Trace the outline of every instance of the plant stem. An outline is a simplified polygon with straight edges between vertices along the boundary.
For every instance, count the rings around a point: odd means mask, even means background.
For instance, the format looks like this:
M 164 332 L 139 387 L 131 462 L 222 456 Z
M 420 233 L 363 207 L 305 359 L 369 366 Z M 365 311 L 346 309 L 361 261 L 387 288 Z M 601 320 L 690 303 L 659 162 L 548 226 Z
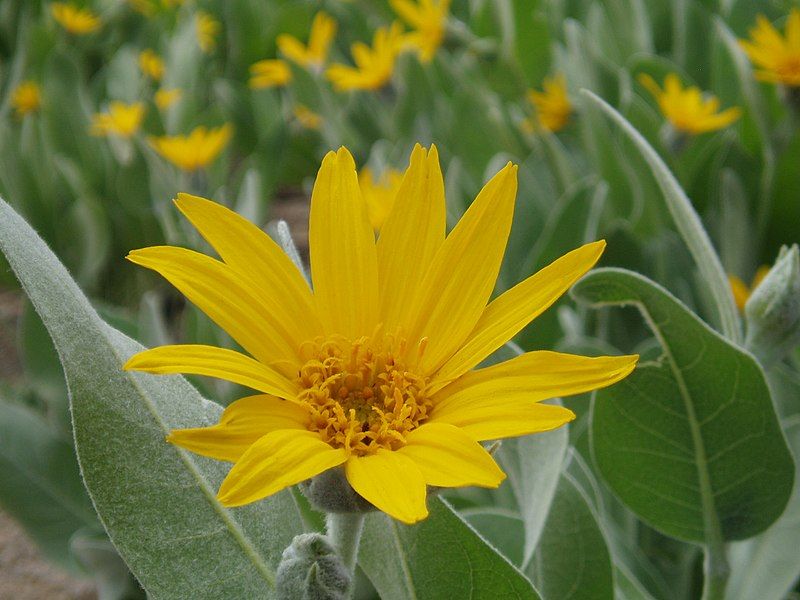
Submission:
M 364 513 L 327 513 L 327 535 L 352 577 L 355 567 L 359 544 L 364 522 Z
M 702 600 L 724 600 L 726 587 L 730 573 L 730 568 L 726 556 L 724 543 L 706 545 L 705 551 L 704 572 L 704 582 Z

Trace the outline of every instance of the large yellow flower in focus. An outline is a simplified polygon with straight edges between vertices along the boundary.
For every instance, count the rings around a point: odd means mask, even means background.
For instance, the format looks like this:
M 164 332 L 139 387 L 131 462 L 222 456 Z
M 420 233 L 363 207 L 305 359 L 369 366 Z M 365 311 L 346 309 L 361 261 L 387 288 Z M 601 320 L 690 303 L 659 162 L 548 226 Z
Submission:
M 443 41 L 450 4 L 450 0 L 419 0 L 415 3 L 411 0 L 391 0 L 391 5 L 396 14 L 409 24 L 414 30 L 404 36 L 407 45 L 417 50 L 421 61 L 430 62 Z
M 524 124 L 527 130 L 531 132 L 535 131 L 537 126 L 546 131 L 553 132 L 559 131 L 567 125 L 573 109 L 569 99 L 567 81 L 564 75 L 560 74 L 554 77 L 545 79 L 543 83 L 543 91 L 529 90 L 528 95 L 528 100 L 536 109 L 536 125 L 530 120 Z
M 634 367 L 638 356 L 590 358 L 547 351 L 533 351 L 492 367 L 474 368 L 553 303 L 597 261 L 605 245 L 602 241 L 579 247 L 490 302 L 511 226 L 516 192 L 516 166 L 508 164 L 484 188 L 447 238 L 444 187 L 436 150 L 415 147 L 400 190 L 403 200 L 390 212 L 377 241 L 364 210 L 353 158 L 345 148 L 324 157 L 312 194 L 310 220 L 311 288 L 295 265 L 261 229 L 217 203 L 182 193 L 175 204 L 221 256 L 221 261 L 185 248 L 155 247 L 132 251 L 128 259 L 160 273 L 233 337 L 250 356 L 231 350 L 199 345 L 166 346 L 142 352 L 129 359 L 124 368 L 152 373 L 187 373 L 217 377 L 248 386 L 261 393 L 231 403 L 215 426 L 171 431 L 168 441 L 199 454 L 234 463 L 217 496 L 226 507 L 251 503 L 340 465 L 354 490 L 380 510 L 409 524 L 427 517 L 426 486 L 498 486 L 506 476 L 479 442 L 555 429 L 575 418 L 571 410 L 540 401 L 608 386 L 625 377 Z
M 333 18 L 321 11 L 316 14 L 311 26 L 307 47 L 294 36 L 286 34 L 278 35 L 276 42 L 279 50 L 289 59 L 304 67 L 315 69 L 321 68 L 324 64 L 337 29 L 337 23 Z
M 196 128 L 187 136 L 165 136 L 148 138 L 151 146 L 166 159 L 181 169 L 188 171 L 194 171 L 205 167 L 214 161 L 227 144 L 232 134 L 232 127 L 227 123 L 221 127 L 209 130 L 201 126 Z
M 145 105 L 140 102 L 129 104 L 116 101 L 110 103 L 108 111 L 103 113 L 96 113 L 93 117 L 90 131 L 92 135 L 101 136 L 116 135 L 125 138 L 132 137 L 140 128 L 145 112 Z
M 356 67 L 340 64 L 334 64 L 327 70 L 326 74 L 336 88 L 340 91 L 354 90 L 358 89 L 367 90 L 375 90 L 379 89 L 388 83 L 392 76 L 396 60 L 402 44 L 402 29 L 399 23 L 394 22 L 389 28 L 382 27 L 375 31 L 372 48 L 361 42 L 357 42 L 352 45 L 351 51 Z
M 752 62 L 760 68 L 755 74 L 756 78 L 762 81 L 782 84 L 793 87 L 800 86 L 800 9 L 795 8 L 790 13 L 785 28 L 785 38 L 779 33 L 767 18 L 762 15 L 757 16 L 757 25 L 749 31 L 751 40 L 741 40 L 740 44 Z
M 698 87 L 690 87 L 684 88 L 676 74 L 670 73 L 665 78 L 663 91 L 652 77 L 646 74 L 640 74 L 639 81 L 656 99 L 662 113 L 677 131 L 692 135 L 723 129 L 741 117 L 741 110 L 737 106 L 718 113 L 720 102 L 715 96 L 704 95 Z
M 51 13 L 54 19 L 67 31 L 76 35 L 83 35 L 91 33 L 99 29 L 101 25 L 101 20 L 95 13 L 88 9 L 79 8 L 70 3 L 55 2 L 50 5 Z

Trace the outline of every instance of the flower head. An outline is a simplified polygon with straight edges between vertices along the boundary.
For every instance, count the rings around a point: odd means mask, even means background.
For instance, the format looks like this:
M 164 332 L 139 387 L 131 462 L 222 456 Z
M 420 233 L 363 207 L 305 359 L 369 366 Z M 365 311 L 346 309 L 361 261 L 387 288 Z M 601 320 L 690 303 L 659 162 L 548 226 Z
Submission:
M 195 26 L 198 43 L 202 51 L 209 54 L 216 46 L 216 39 L 221 29 L 221 24 L 210 14 L 204 11 L 198 11 L 195 18 Z
M 59 2 L 55 2 L 50 5 L 51 13 L 53 17 L 64 29 L 73 34 L 80 35 L 88 34 L 93 32 L 100 28 L 101 24 L 101 20 L 95 13 L 88 9 L 83 8 L 79 8 L 70 3 Z
M 691 86 L 684 89 L 677 74 L 671 73 L 665 77 L 663 91 L 651 76 L 644 74 L 640 74 L 639 81 L 656 99 L 662 113 L 677 132 L 694 135 L 724 128 L 738 119 L 741 115 L 741 110 L 737 107 L 730 108 L 718 113 L 720 102 L 715 96 L 704 95 L 698 87 Z
M 166 159 L 181 169 L 188 171 L 194 171 L 205 167 L 214 161 L 227 144 L 232 134 L 232 127 L 227 124 L 218 128 L 209 130 L 201 126 L 196 128 L 187 136 L 173 136 L 151 137 L 149 141 L 153 148 Z
M 793 87 L 800 86 L 800 9 L 794 8 L 788 17 L 785 28 L 785 38 L 781 35 L 767 18 L 762 15 L 757 16 L 757 25 L 750 30 L 750 40 L 741 40 L 740 44 L 751 60 L 760 69 L 755 72 L 755 77 L 762 81 L 782 84 Z
M 304 105 L 299 104 L 293 108 L 293 115 L 297 122 L 304 128 L 314 130 L 319 130 L 323 124 L 323 120 L 322 116 L 316 113 Z
M 152 16 L 158 12 L 170 9 L 183 4 L 185 0 L 129 0 L 130 5 L 139 13 L 147 17 Z
M 367 90 L 375 90 L 379 89 L 389 82 L 393 73 L 396 59 L 402 45 L 402 31 L 399 23 L 394 23 L 389 27 L 379 28 L 374 35 L 372 48 L 361 42 L 357 42 L 352 45 L 351 50 L 356 67 L 340 64 L 334 64 L 327 71 L 327 76 L 339 91 L 360 89 Z
M 92 135 L 101 136 L 114 135 L 125 138 L 133 136 L 140 128 L 145 112 L 145 107 L 143 103 L 139 102 L 128 104 L 121 102 L 115 101 L 110 103 L 107 112 L 95 114 L 92 119 L 91 130 Z
M 738 276 L 730 274 L 729 281 L 735 302 L 740 311 L 743 311 L 746 304 L 752 293 L 766 276 L 770 272 L 770 267 L 766 265 L 762 265 L 757 270 L 749 287 Z
M 146 49 L 139 53 L 138 61 L 141 71 L 148 77 L 156 81 L 160 81 L 163 77 L 165 68 L 162 58 L 151 49 Z
M 568 122 L 572 112 L 572 105 L 568 96 L 568 89 L 566 79 L 563 74 L 543 80 L 543 91 L 529 90 L 528 95 L 529 102 L 536 108 L 536 124 L 545 131 L 556 132 L 564 128 Z M 536 127 L 533 122 L 527 121 L 526 128 L 531 131 L 535 131 Z
M 404 36 L 404 41 L 407 46 L 416 49 L 422 62 L 429 62 L 433 57 L 443 41 L 449 8 L 450 0 L 391 0 L 391 5 L 396 14 L 412 27 L 413 31 Z
M 369 167 L 362 167 L 358 179 L 362 197 L 365 203 L 369 220 L 374 230 L 379 232 L 394 204 L 396 196 L 403 179 L 403 173 L 393 168 L 387 168 L 377 179 Z
M 28 80 L 20 83 L 14 90 L 11 98 L 11 102 L 17 116 L 21 118 L 28 114 L 38 111 L 41 106 L 41 93 L 39 85 L 32 81 Z
M 154 93 L 154 101 L 157 107 L 161 110 L 165 110 L 180 100 L 182 96 L 182 90 L 178 88 L 167 89 L 161 88 Z
M 591 358 L 546 351 L 530 352 L 489 368 L 474 368 L 555 301 L 598 260 L 605 242 L 595 242 L 574 250 L 489 303 L 511 226 L 516 192 L 516 167 L 509 164 L 488 182 L 451 233 L 445 238 L 446 213 L 443 182 L 436 150 L 415 147 L 400 192 L 404 202 L 395 204 L 376 240 L 365 213 L 352 156 L 343 148 L 324 157 L 312 194 L 309 231 L 312 289 L 294 264 L 261 229 L 217 203 L 180 193 L 175 203 L 221 257 L 221 261 L 184 248 L 156 247 L 132 251 L 128 259 L 160 273 L 231 335 L 250 356 L 231 350 L 199 345 L 168 346 L 141 352 L 127 362 L 125 369 L 157 373 L 190 373 L 218 377 L 245 385 L 261 392 L 230 404 L 215 426 L 173 430 L 168 441 L 197 453 L 234 464 L 217 494 L 226 507 L 250 503 L 339 466 L 354 490 L 375 507 L 404 522 L 413 523 L 427 516 L 425 485 L 497 487 L 506 476 L 478 442 L 551 430 L 575 418 L 571 410 L 540 401 L 608 386 L 633 370 L 637 356 Z
M 286 61 L 279 59 L 265 59 L 257 62 L 250 66 L 250 74 L 249 87 L 253 89 L 260 89 L 286 86 L 292 79 L 292 72 L 290 66 Z
M 324 65 L 330 47 L 337 29 L 337 22 L 325 12 L 320 11 L 316 14 L 312 23 L 307 46 L 293 36 L 286 34 L 279 35 L 276 41 L 278 48 L 287 58 L 304 67 L 318 69 Z

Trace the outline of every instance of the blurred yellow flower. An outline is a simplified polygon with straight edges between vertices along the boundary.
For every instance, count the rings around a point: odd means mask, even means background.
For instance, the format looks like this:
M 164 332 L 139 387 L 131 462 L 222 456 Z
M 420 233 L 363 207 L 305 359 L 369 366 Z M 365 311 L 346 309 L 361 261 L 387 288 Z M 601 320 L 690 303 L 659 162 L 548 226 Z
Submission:
M 154 93 L 154 102 L 159 109 L 164 110 L 168 108 L 180 100 L 182 96 L 182 90 L 177 88 L 169 89 L 161 88 Z
M 292 72 L 290 66 L 286 61 L 279 59 L 265 59 L 257 62 L 250 66 L 250 72 L 249 87 L 252 89 L 260 89 L 286 86 L 292 79 Z
M 293 115 L 300 125 L 307 129 L 318 130 L 321 128 L 324 119 L 318 114 L 314 112 L 307 107 L 299 103 L 293 110 Z
M 212 51 L 216 46 L 216 38 L 221 30 L 221 24 L 210 14 L 204 11 L 197 11 L 195 18 L 196 36 L 200 47 L 203 52 L 208 53 Z
M 794 8 L 788 17 L 785 28 L 785 38 L 779 33 L 767 18 L 762 15 L 757 16 L 757 25 L 749 31 L 751 40 L 740 40 L 740 44 L 752 62 L 761 69 L 755 72 L 756 78 L 762 81 L 783 84 L 789 86 L 800 86 L 800 9 Z
M 361 193 L 367 209 L 367 214 L 372 227 L 376 232 L 380 230 L 394 205 L 395 199 L 403 179 L 403 173 L 393 168 L 386 168 L 377 179 L 370 168 L 365 166 L 360 170 L 358 180 Z
M 92 135 L 101 136 L 115 135 L 126 138 L 133 136 L 140 128 L 145 112 L 145 105 L 140 102 L 129 104 L 116 101 L 110 103 L 108 111 L 103 113 L 96 113 L 93 117 L 90 131 Z
M 694 86 L 683 88 L 680 80 L 676 74 L 670 73 L 665 78 L 663 91 L 653 78 L 646 74 L 640 74 L 638 78 L 640 82 L 656 99 L 662 113 L 673 127 L 679 132 L 693 135 L 721 129 L 736 121 L 741 115 L 741 109 L 734 107 L 718 113 L 720 104 L 718 99 L 712 95 L 704 94 L 699 88 Z
M 183 4 L 185 0 L 129 0 L 129 2 L 136 11 L 147 17 L 154 15 L 155 13 L 166 9 L 170 9 Z
M 529 132 L 534 132 L 538 127 L 550 132 L 558 132 L 566 126 L 572 113 L 572 105 L 569 99 L 567 81 L 563 74 L 544 79 L 543 86 L 543 91 L 529 90 L 528 95 L 528 100 L 536 109 L 535 122 L 530 119 L 523 123 L 523 127 Z
M 64 29 L 73 34 L 79 35 L 88 34 L 93 32 L 100 28 L 101 24 L 101 20 L 95 13 L 88 9 L 80 8 L 70 3 L 56 2 L 49 5 L 53 17 Z
M 230 124 L 226 124 L 218 128 L 209 130 L 201 126 L 196 128 L 187 136 L 173 136 L 151 137 L 148 140 L 152 147 L 166 159 L 181 169 L 187 171 L 194 171 L 205 167 L 214 161 L 227 144 L 232 134 L 232 128 Z
M 377 29 L 374 35 L 372 48 L 361 42 L 355 42 L 351 47 L 351 52 L 357 67 L 340 64 L 334 64 L 327 70 L 326 74 L 338 91 L 343 91 L 359 89 L 364 90 L 378 90 L 389 82 L 393 73 L 396 59 L 402 45 L 402 29 L 400 24 L 396 22 L 387 28 L 383 27 Z
M 391 5 L 396 14 L 413 28 L 412 32 L 405 34 L 404 39 L 405 44 L 416 49 L 422 62 L 429 62 L 433 57 L 443 41 L 449 9 L 450 0 L 390 0 Z
M 163 77 L 165 68 L 162 58 L 151 49 L 146 49 L 140 52 L 138 60 L 141 71 L 148 77 L 156 81 L 160 81 Z
M 754 276 L 750 286 L 747 286 L 740 278 L 735 275 L 729 275 L 729 281 L 736 305 L 740 311 L 743 311 L 746 303 L 753 292 L 763 280 L 770 271 L 770 266 L 763 265 L 759 267 Z
M 175 203 L 221 257 L 222 261 L 185 248 L 164 246 L 133 250 L 127 259 L 159 273 L 231 335 L 250 356 L 237 351 L 204 345 L 172 345 L 140 352 L 129 359 L 124 369 L 160 374 L 189 373 L 226 379 L 259 391 L 228 405 L 215 426 L 172 430 L 167 441 L 198 454 L 234 463 L 216 495 L 225 507 L 249 504 L 338 466 L 354 490 L 374 506 L 406 524 L 426 518 L 427 486 L 497 488 L 506 476 L 480 442 L 553 430 L 574 419 L 572 410 L 542 400 L 587 392 L 614 384 L 632 372 L 638 356 L 588 357 L 548 351 L 533 351 L 485 369 L 475 367 L 549 307 L 597 262 L 606 244 L 599 240 L 570 252 L 490 302 L 511 228 L 517 187 L 517 167 L 509 163 L 487 183 L 447 237 L 444 187 L 436 150 L 416 147 L 403 181 L 402 202 L 394 204 L 377 241 L 365 215 L 352 155 L 344 148 L 325 156 L 312 191 L 309 229 L 312 288 L 282 249 L 260 228 L 218 203 L 181 193 Z
M 39 85 L 32 81 L 29 80 L 21 82 L 14 90 L 11 99 L 11 103 L 18 117 L 23 117 L 28 114 L 38 111 L 41 106 L 41 94 Z
M 326 13 L 320 11 L 315 16 L 311 26 L 307 46 L 293 36 L 286 34 L 279 35 L 276 42 L 279 49 L 284 56 L 302 66 L 313 69 L 320 69 L 324 64 L 331 44 L 337 29 L 337 22 Z

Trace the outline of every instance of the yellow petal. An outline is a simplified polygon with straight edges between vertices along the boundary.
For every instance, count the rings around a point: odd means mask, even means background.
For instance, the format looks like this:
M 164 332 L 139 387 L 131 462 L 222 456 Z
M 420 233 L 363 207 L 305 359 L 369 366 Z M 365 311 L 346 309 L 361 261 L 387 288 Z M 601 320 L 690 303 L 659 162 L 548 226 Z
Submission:
M 729 275 L 729 282 L 736 306 L 741 311 L 743 311 L 746 303 L 749 298 L 751 291 L 749 287 L 738 277 L 734 275 Z
M 462 406 L 459 410 L 440 414 L 434 412 L 429 423 L 446 423 L 455 426 L 475 441 L 481 441 L 514 437 L 547 431 L 560 427 L 575 418 L 575 413 L 560 406 L 539 403 L 520 399 L 504 401 L 501 397 L 474 404 Z
M 409 328 L 409 340 L 429 338 L 423 359 L 423 370 L 430 372 L 437 370 L 465 340 L 474 327 L 485 307 L 495 285 L 512 221 L 517 184 L 517 167 L 510 163 L 487 183 L 438 251 L 428 272 L 423 280 L 421 301 L 417 302 L 412 310 L 414 325 Z
M 315 476 L 324 471 L 342 464 L 347 459 L 344 449 L 335 449 L 321 440 L 318 434 L 305 430 L 285 429 L 270 432 L 263 436 L 248 449 L 235 464 L 223 482 L 218 493 L 218 499 L 223 505 L 231 507 L 244 505 L 262 499 L 283 489 Z
M 158 272 L 183 293 L 186 297 L 233 337 L 243 348 L 261 362 L 269 366 L 274 366 L 286 374 L 292 372 L 291 363 L 299 364 L 298 352 L 301 341 L 293 338 L 283 323 L 274 318 L 274 314 L 281 314 L 281 309 L 275 306 L 276 299 L 262 293 L 258 287 L 223 263 L 202 254 L 184 248 L 161 246 L 131 251 L 127 257 L 130 261 Z
M 406 437 L 408 444 L 397 451 L 412 459 L 422 472 L 428 485 L 447 487 L 457 487 L 474 485 L 496 489 L 505 478 L 505 475 L 487 451 L 467 434 L 455 426 L 444 423 L 427 423 L 410 432 Z
M 298 343 L 314 338 L 322 333 L 320 322 L 316 315 L 312 293 L 302 274 L 276 243 L 264 232 L 251 222 L 218 203 L 181 192 L 175 202 L 180 210 L 216 251 L 227 265 L 243 276 L 251 278 L 258 287 L 260 296 L 271 296 L 270 304 L 275 319 L 283 323 Z
M 267 395 L 255 395 L 238 400 L 229 405 L 222 414 L 219 424 L 210 427 L 173 430 L 167 438 L 167 441 L 198 454 L 220 460 L 235 462 L 255 443 L 268 433 L 278 430 L 296 429 L 304 430 L 308 419 L 308 411 L 298 404 Z
M 376 454 L 364 456 L 351 456 L 345 466 L 346 477 L 354 490 L 377 508 L 398 520 L 411 525 L 425 518 L 428 514 L 426 503 L 426 484 L 422 473 L 413 460 L 397 452 L 381 449 Z
M 468 371 L 509 340 L 531 321 L 548 308 L 597 262 L 605 247 L 605 241 L 600 240 L 583 246 L 568 253 L 498 297 L 487 306 L 474 329 L 462 346 L 437 374 L 431 393 Z
M 389 332 L 398 325 L 407 323 L 410 319 L 409 310 L 419 289 L 419 283 L 445 239 L 446 215 L 444 185 L 436 148 L 432 146 L 429 152 L 417 144 L 412 152 L 409 167 L 403 177 L 396 196 L 402 200 L 393 203 L 392 209 L 383 225 L 377 244 L 377 251 L 380 286 L 381 320 Z
M 343 335 L 352 339 L 371 334 L 378 323 L 378 276 L 374 233 L 369 223 L 359 187 L 353 158 L 344 147 L 336 153 L 330 152 L 323 160 L 312 193 L 309 230 L 310 256 L 315 299 L 326 333 Z
M 295 398 L 298 391 L 297 385 L 287 377 L 251 358 L 233 350 L 203 345 L 170 345 L 147 350 L 134 355 L 123 365 L 125 370 L 141 371 L 156 374 L 172 374 L 177 373 L 210 376 L 233 382 L 270 394 L 289 399 Z

